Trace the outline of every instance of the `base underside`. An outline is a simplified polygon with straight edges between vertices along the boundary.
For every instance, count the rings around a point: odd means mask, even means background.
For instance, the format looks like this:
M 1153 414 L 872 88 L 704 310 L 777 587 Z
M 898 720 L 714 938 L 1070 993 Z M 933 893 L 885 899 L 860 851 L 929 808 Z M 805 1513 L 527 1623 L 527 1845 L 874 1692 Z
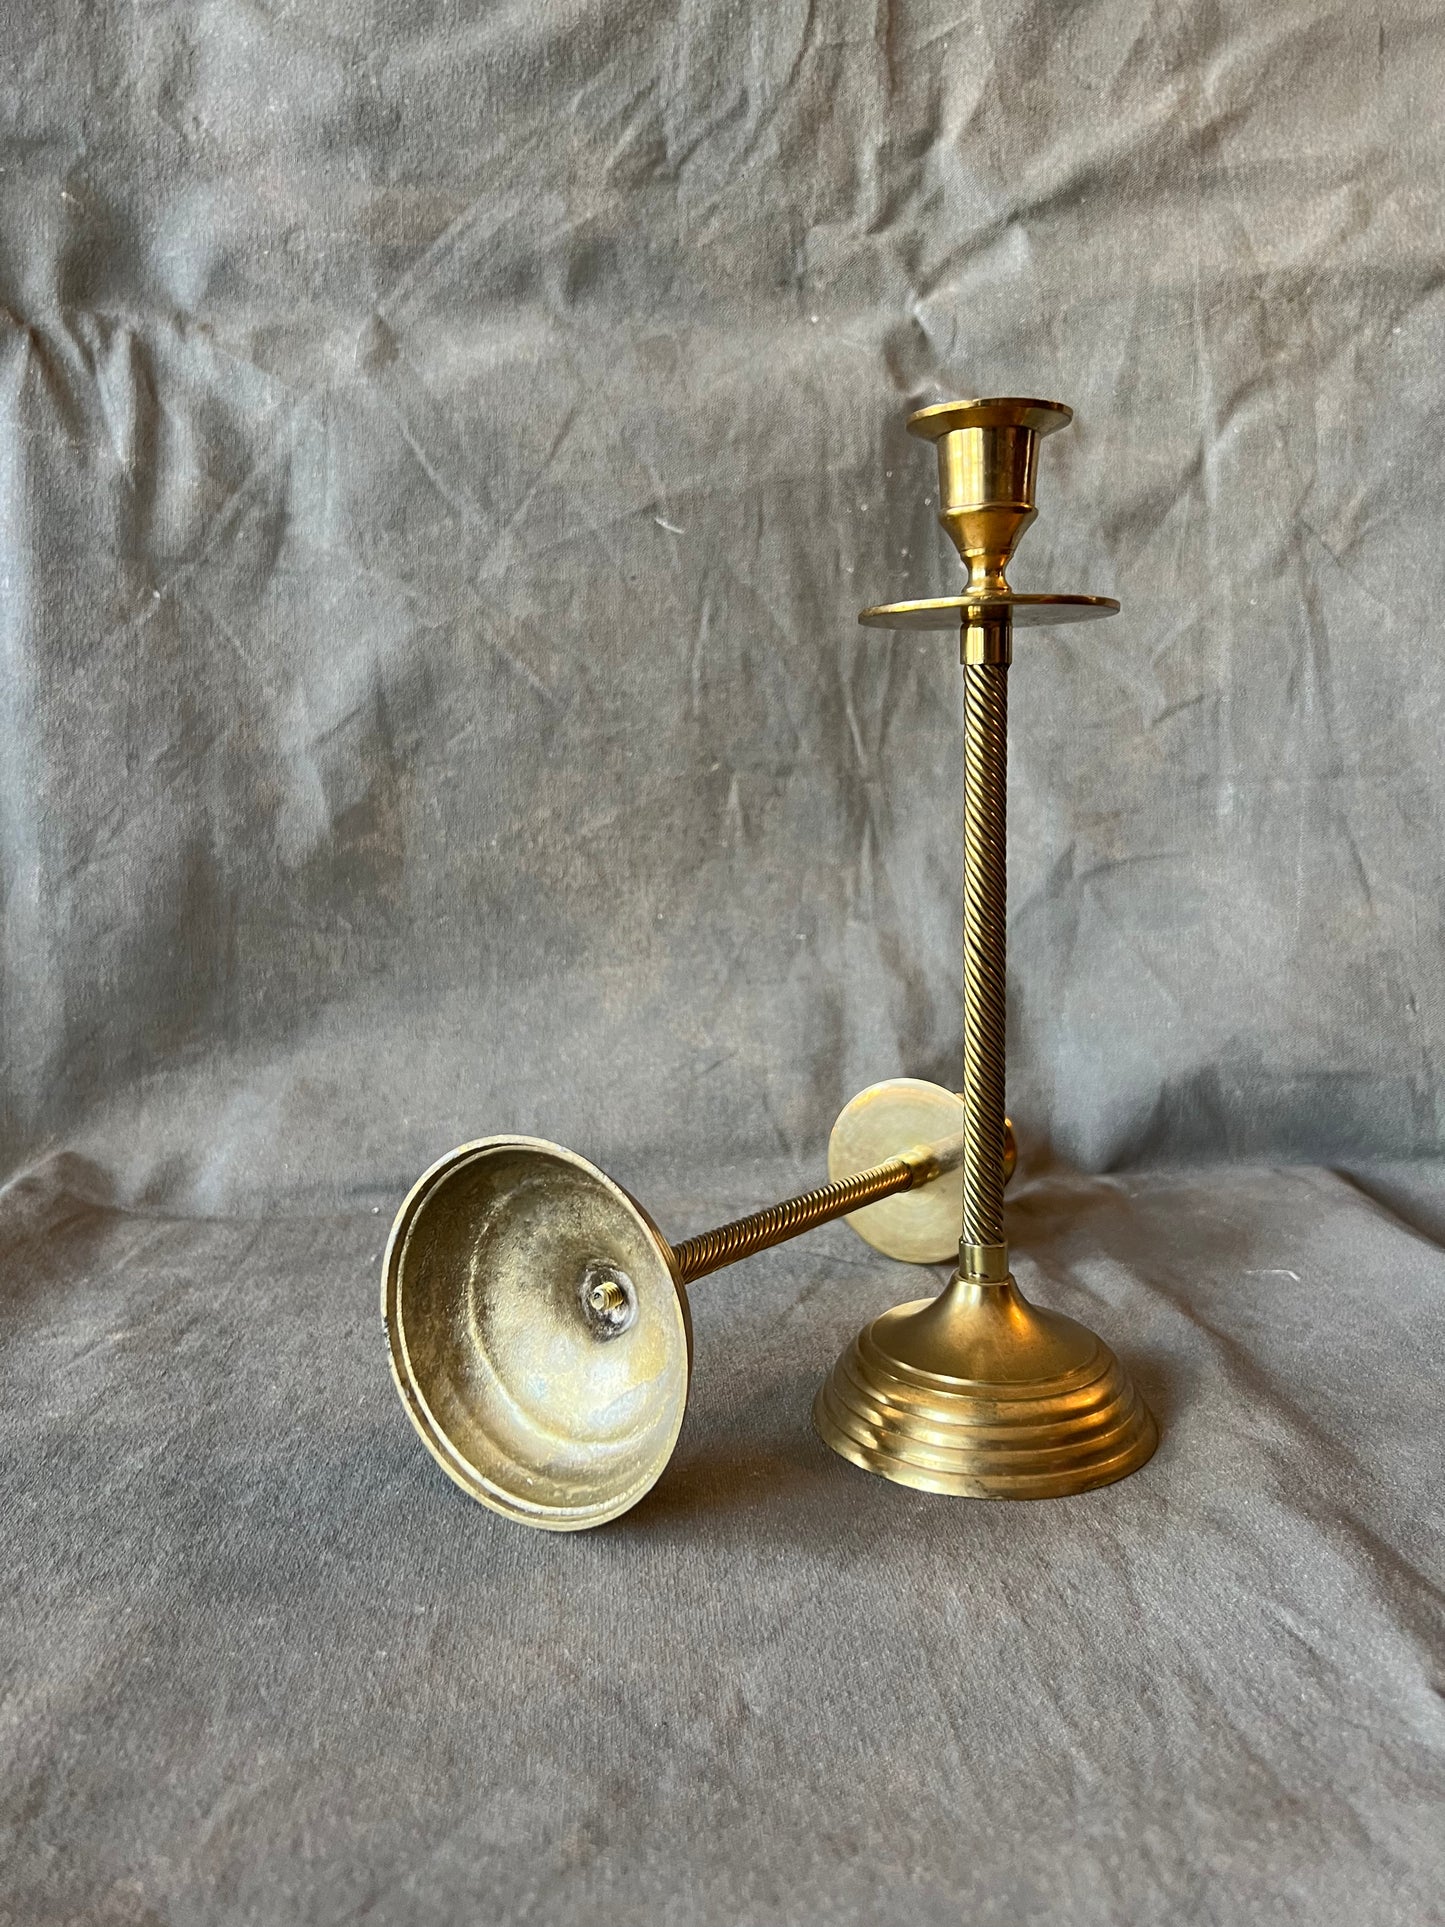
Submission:
M 825 1444 L 852 1463 L 901 1485 L 974 1498 L 1044 1498 L 1078 1493 L 1119 1480 L 1148 1461 L 1158 1441 L 1154 1420 L 1109 1348 L 1083 1327 L 1028 1305 L 1010 1284 L 1005 1297 L 1017 1355 L 999 1355 L 1000 1320 L 990 1307 L 976 1316 L 989 1366 L 984 1376 L 968 1377 L 970 1309 L 957 1303 L 945 1317 L 957 1371 L 928 1370 L 898 1355 L 915 1349 L 920 1326 L 939 1334 L 941 1300 L 927 1300 L 897 1308 L 864 1330 L 838 1361 L 818 1394 L 812 1418 Z M 1028 1373 L 1034 1352 L 1045 1369 L 1036 1377 Z

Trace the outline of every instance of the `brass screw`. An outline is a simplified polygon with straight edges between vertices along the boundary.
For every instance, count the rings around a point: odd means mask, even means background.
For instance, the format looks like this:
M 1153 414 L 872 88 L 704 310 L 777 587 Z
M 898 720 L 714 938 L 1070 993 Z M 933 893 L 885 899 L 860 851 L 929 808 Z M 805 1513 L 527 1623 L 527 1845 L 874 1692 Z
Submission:
M 673 1271 L 679 1283 L 685 1285 L 764 1249 L 793 1238 L 813 1228 L 956 1167 L 963 1148 L 961 1136 L 938 1146 L 919 1148 L 855 1176 L 823 1186 L 672 1246 Z M 933 1154 L 942 1151 L 952 1162 L 935 1162 Z

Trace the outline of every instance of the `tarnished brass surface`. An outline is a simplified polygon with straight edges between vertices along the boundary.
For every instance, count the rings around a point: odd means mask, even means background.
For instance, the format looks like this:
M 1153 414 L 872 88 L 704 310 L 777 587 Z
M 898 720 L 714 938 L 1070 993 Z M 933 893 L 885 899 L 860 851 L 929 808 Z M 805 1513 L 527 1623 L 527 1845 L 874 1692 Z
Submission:
M 965 1113 L 962 1097 L 923 1079 L 895 1078 L 868 1087 L 845 1106 L 833 1128 L 828 1147 L 828 1172 L 834 1180 L 848 1179 L 880 1163 L 899 1143 L 927 1140 L 963 1132 Z M 865 1242 L 891 1258 L 911 1263 L 938 1264 L 955 1258 L 962 1233 L 963 1196 L 961 1171 L 957 1169 L 925 1187 L 915 1187 L 849 1213 L 847 1222 Z M 1004 1182 L 1011 1176 L 1018 1160 L 1013 1130 L 1006 1120 Z
M 674 1268 L 681 1283 L 689 1282 L 854 1210 L 928 1182 L 915 1161 L 901 1155 L 758 1212 L 683 1242 L 674 1250 Z
M 1114 612 L 1104 598 L 1015 597 L 1004 575 L 1015 541 L 1032 520 L 1038 437 L 1071 419 L 1059 404 L 1000 398 L 924 409 L 908 425 L 938 446 L 941 519 L 970 573 L 963 596 L 868 610 L 863 619 L 910 627 L 946 608 L 959 627 L 965 683 L 964 1076 L 951 1131 L 909 1144 L 880 1132 L 877 1164 L 671 1248 L 641 1207 L 595 1167 L 557 1144 L 503 1137 L 463 1146 L 428 1171 L 405 1201 L 386 1249 L 382 1302 L 396 1387 L 416 1429 L 447 1474 L 476 1499 L 517 1520 L 561 1531 L 599 1524 L 636 1504 L 668 1462 L 684 1416 L 692 1357 L 685 1282 L 836 1217 L 877 1207 L 957 1171 L 959 1271 L 940 1299 L 902 1307 L 873 1322 L 838 1363 L 814 1406 L 818 1431 L 840 1455 L 899 1482 L 977 1496 L 1046 1496 L 1104 1483 L 1140 1465 L 1155 1445 L 1154 1425 L 1109 1351 L 1085 1328 L 1026 1304 L 1010 1275 L 1002 1212 L 1011 1136 L 1004 1110 L 1007 677 L 1015 622 Z M 881 1123 L 876 1090 L 848 1108 Z
M 559 1145 L 529 1138 L 499 1137 L 464 1145 L 434 1165 L 410 1192 L 395 1220 L 384 1259 L 381 1306 L 395 1387 L 414 1426 L 441 1468 L 471 1497 L 519 1522 L 561 1532 L 599 1525 L 636 1505 L 670 1460 L 685 1413 L 692 1362 L 686 1282 L 898 1191 L 927 1185 L 956 1168 L 966 1145 L 961 1129 L 936 1137 L 875 1135 L 882 1154 L 874 1166 L 671 1247 L 646 1212 L 599 1169 Z
M 896 1308 L 869 1326 L 843 1355 L 817 1397 L 813 1418 L 821 1437 L 846 1459 L 897 1482 L 967 1496 L 1058 1496 L 1120 1478 L 1146 1460 L 1156 1444 L 1155 1425 L 1110 1351 L 1084 1327 L 1026 1303 L 1011 1276 L 1003 1213 L 1005 1139 L 1007 690 L 1014 624 L 1112 614 L 1118 605 L 1103 598 L 1016 598 L 1006 582 L 1006 566 L 1021 534 L 1033 520 L 1038 438 L 1072 419 L 1065 407 L 1024 397 L 941 404 L 914 415 L 907 426 L 937 445 L 940 519 L 969 571 L 962 596 L 867 609 L 861 620 L 876 626 L 958 625 L 964 681 L 964 887 L 961 1232 L 956 1273 L 941 1298 Z
M 541 1140 L 503 1137 L 462 1146 L 431 1168 L 410 1192 L 394 1224 L 384 1260 L 382 1307 L 396 1388 L 414 1425 L 441 1468 L 472 1497 L 524 1523 L 563 1531 L 596 1525 L 629 1509 L 651 1487 L 671 1456 L 685 1414 L 692 1342 L 686 1296 L 674 1280 L 665 1244 L 641 1209 L 603 1173 L 567 1149 Z

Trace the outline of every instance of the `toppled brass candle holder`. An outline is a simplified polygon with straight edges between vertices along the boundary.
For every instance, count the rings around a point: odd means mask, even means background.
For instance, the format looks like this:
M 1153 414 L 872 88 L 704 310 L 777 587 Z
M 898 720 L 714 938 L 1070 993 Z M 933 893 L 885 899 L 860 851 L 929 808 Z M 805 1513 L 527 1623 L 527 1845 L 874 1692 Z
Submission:
M 946 1182 L 965 1156 L 965 1107 L 960 1097 L 916 1080 L 898 1080 L 861 1093 L 841 1114 L 834 1136 L 854 1155 L 867 1146 L 869 1160 L 817 1189 L 671 1247 L 644 1209 L 594 1165 L 558 1145 L 527 1137 L 495 1137 L 462 1146 L 431 1167 L 410 1191 L 393 1224 L 383 1265 L 382 1304 L 394 1384 L 415 1427 L 441 1468 L 470 1496 L 516 1521 L 553 1530 L 578 1530 L 614 1519 L 641 1499 L 667 1466 L 683 1422 L 693 1349 L 686 1286 L 714 1271 L 845 1214 L 879 1248 L 906 1258 L 918 1244 L 936 1245 L 939 1201 L 957 1236 L 957 1187 Z M 1013 1136 L 1005 1121 L 997 1143 L 1000 1189 L 1013 1169 Z
M 940 1297 L 901 1305 L 868 1325 L 836 1364 L 814 1404 L 814 1423 L 823 1440 L 846 1460 L 901 1484 L 970 1497 L 1046 1497 L 1074 1493 L 1120 1479 L 1147 1461 L 1158 1440 L 1154 1421 L 1111 1351 L 1085 1326 L 1027 1302 L 1011 1274 L 1004 1225 L 1007 688 L 1014 627 L 1110 616 L 1119 604 L 1099 596 L 1016 594 L 1004 574 L 1016 544 L 1037 513 L 1034 500 L 1039 439 L 1072 420 L 1061 404 L 1018 398 L 943 403 L 912 415 L 907 429 L 937 446 L 940 518 L 969 571 L 961 594 L 870 608 L 859 619 L 872 627 L 959 630 L 964 678 L 964 852 L 962 1218 L 957 1271 Z

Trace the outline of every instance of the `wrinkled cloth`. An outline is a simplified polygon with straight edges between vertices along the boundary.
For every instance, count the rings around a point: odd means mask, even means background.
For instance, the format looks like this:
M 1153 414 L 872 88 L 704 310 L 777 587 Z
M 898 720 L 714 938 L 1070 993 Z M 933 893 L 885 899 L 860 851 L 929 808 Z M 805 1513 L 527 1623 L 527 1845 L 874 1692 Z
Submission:
M 911 405 L 960 392 L 1059 395 L 1078 418 L 1041 448 L 1038 515 L 1012 570 L 1018 587 L 1118 595 L 1118 619 L 1021 635 L 1012 686 L 1012 1097 L 1021 1120 L 1084 1169 L 1193 1158 L 1429 1154 L 1442 1137 L 1442 681 L 1438 370 L 1445 355 L 1445 25 L 1426 1 L 1159 8 L 918 0 L 885 8 L 611 0 L 451 10 L 400 4 L 69 6 L 34 0 L 11 22 L 0 177 L 0 858 L 5 1168 L 67 1143 L 111 1171 L 127 1200 L 207 1212 L 408 1179 L 448 1143 L 495 1128 L 651 1154 L 673 1184 L 718 1156 L 810 1155 L 856 1089 L 899 1070 L 953 1081 L 959 1053 L 960 673 L 948 636 L 860 632 L 858 608 L 960 580 L 935 518 L 933 456 L 902 427 Z
M 998 1922 L 1411 1923 L 1440 1917 L 1439 1430 L 1445 974 L 1440 366 L 1445 365 L 1445 20 L 1426 0 L 1220 0 L 1219 5 L 673 0 L 24 2 L 7 10 L 0 102 L 0 1529 L 9 1583 L 0 1629 L 0 1921 L 101 1923 L 339 1921 Z M 1025 1155 L 1013 1211 L 1024 1289 L 1099 1326 L 1135 1368 L 1164 1425 L 1158 1458 L 1117 1489 L 1031 1508 L 900 1493 L 832 1460 L 807 1429 L 817 1381 L 863 1317 L 923 1285 L 836 1229 L 697 1288 L 697 1385 L 678 1458 L 647 1504 L 608 1532 L 552 1541 L 493 1520 L 437 1475 L 390 1393 L 374 1303 L 384 1226 L 414 1175 L 458 1140 L 520 1130 L 578 1146 L 684 1231 L 817 1180 L 836 1111 L 878 1077 L 960 1078 L 960 673 L 950 637 L 859 630 L 859 607 L 958 584 L 910 408 L 944 396 L 1057 395 L 1078 412 L 1040 451 L 1039 514 L 1011 570 L 1018 588 L 1117 595 L 1112 622 L 1020 633 L 1011 691 L 1010 1101 Z
M 1441 1918 L 1445 1736 L 1440 1697 L 1443 1478 L 1439 1409 L 1445 1180 L 1438 1166 L 1354 1178 L 1306 1168 L 1024 1179 L 1011 1207 L 1021 1288 L 1112 1340 L 1161 1421 L 1156 1457 L 1120 1485 L 1068 1500 L 984 1503 L 906 1492 L 843 1464 L 811 1434 L 808 1409 L 820 1378 L 863 1320 L 938 1278 L 881 1260 L 839 1224 L 692 1287 L 697 1349 L 691 1406 L 673 1464 L 632 1514 L 591 1534 L 544 1535 L 489 1514 L 449 1484 L 413 1433 L 388 1382 L 375 1290 L 387 1209 L 251 1220 L 146 1216 L 114 1208 L 93 1169 L 59 1159 L 0 1199 L 7 1341 L 0 1357 L 1 1548 L 11 1587 L 0 1739 L 0 1918 L 18 1923 L 484 1921 L 754 1923 L 1214 1923 L 1413 1927 Z M 758 1198 L 756 1176 L 735 1193 L 655 1200 L 666 1227 L 687 1231 Z

